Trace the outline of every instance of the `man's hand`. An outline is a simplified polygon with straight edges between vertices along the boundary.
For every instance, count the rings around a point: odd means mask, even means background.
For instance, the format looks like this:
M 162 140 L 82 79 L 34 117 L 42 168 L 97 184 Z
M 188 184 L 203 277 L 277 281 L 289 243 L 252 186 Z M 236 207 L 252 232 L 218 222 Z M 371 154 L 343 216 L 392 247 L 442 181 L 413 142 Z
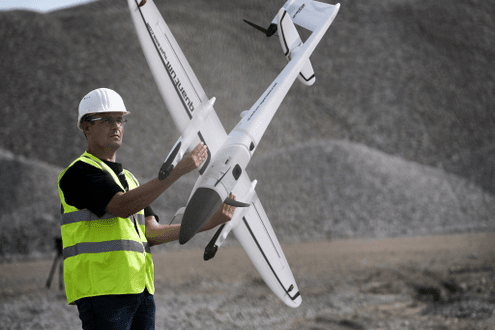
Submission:
M 208 154 L 207 153 L 207 146 L 201 141 L 191 153 L 185 155 L 181 161 L 177 165 L 174 170 L 178 170 L 183 175 L 188 173 L 194 170 L 200 166 L 206 159 Z
M 236 209 L 236 207 L 225 204 L 222 204 L 221 209 L 221 214 L 222 216 L 227 218 L 227 220 L 225 221 L 229 221 L 232 219 Z M 231 193 L 229 197 L 234 200 L 236 200 L 235 196 L 232 194 Z
M 225 223 L 231 220 L 232 219 L 235 212 L 236 207 L 225 204 L 222 204 L 220 207 L 210 220 L 205 224 L 201 230 L 202 231 L 204 231 L 209 230 L 217 226 Z M 230 194 L 230 198 L 234 200 L 237 198 L 232 194 Z

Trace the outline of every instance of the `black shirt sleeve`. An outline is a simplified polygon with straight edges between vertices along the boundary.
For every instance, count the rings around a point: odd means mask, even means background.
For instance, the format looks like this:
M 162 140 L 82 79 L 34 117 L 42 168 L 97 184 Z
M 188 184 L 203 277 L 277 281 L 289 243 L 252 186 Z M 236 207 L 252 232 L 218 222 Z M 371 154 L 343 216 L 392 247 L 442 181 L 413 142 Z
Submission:
M 64 195 L 67 204 L 72 205 L 80 209 L 87 209 L 99 216 L 103 216 L 106 212 L 106 208 L 111 199 L 119 192 L 124 192 L 121 188 L 106 171 L 103 171 L 91 165 L 78 161 L 70 168 L 65 173 L 60 182 L 60 187 Z
M 87 209 L 94 213 L 101 218 L 106 212 L 106 208 L 111 199 L 119 192 L 125 192 L 121 188 L 108 173 L 84 162 L 78 161 L 70 168 L 66 172 L 60 181 L 60 185 L 67 203 L 81 209 Z M 144 210 L 145 218 L 153 215 L 159 223 L 159 218 L 149 205 Z M 108 165 L 118 174 L 122 171 L 122 166 L 117 163 L 110 164 L 109 162 L 104 162 Z
M 144 209 L 144 213 L 145 217 L 152 216 L 154 216 L 157 222 L 159 222 L 159 218 L 156 214 L 151 207 L 152 206 L 148 206 Z

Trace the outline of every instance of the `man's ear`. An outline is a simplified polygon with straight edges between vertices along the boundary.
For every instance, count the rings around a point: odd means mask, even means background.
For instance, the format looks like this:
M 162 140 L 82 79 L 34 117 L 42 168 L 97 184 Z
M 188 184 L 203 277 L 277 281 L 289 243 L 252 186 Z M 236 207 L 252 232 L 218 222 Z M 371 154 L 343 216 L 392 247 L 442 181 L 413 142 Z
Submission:
M 82 130 L 86 137 L 88 137 L 86 136 L 90 133 L 89 126 L 90 128 L 90 123 L 86 122 L 83 122 L 81 125 Z

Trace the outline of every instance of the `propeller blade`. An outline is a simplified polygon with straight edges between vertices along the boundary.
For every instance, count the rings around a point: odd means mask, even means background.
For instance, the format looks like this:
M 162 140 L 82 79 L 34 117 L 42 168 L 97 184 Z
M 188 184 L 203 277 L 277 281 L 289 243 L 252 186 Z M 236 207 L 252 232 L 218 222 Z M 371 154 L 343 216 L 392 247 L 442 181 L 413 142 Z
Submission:
M 158 176 L 159 180 L 163 180 L 169 176 L 172 171 L 174 167 L 173 162 L 177 156 L 181 146 L 181 142 L 179 142 L 171 153 L 170 155 L 165 161 L 161 167 Z
M 251 204 L 241 202 L 239 201 L 234 200 L 228 197 L 228 198 L 225 199 L 223 203 L 231 206 L 238 207 L 249 207 L 250 205 Z
M 204 260 L 207 261 L 213 258 L 218 250 L 218 246 L 215 245 L 216 242 L 220 234 L 225 226 L 223 223 L 212 238 L 209 243 L 206 247 L 204 253 Z
M 245 19 L 243 19 L 244 22 L 258 30 L 262 32 L 266 35 L 268 36 L 268 30 L 260 26 Z

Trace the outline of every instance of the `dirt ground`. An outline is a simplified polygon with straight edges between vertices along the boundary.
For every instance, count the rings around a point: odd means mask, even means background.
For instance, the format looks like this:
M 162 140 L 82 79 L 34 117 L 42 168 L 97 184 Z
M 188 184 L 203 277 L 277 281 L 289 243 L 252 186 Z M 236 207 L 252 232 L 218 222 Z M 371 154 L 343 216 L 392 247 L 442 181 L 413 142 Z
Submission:
M 495 232 L 457 235 L 424 237 L 348 240 L 283 245 L 284 251 L 293 271 L 303 298 L 303 304 L 297 309 L 288 308 L 274 296 L 261 279 L 240 247 L 222 248 L 213 260 L 204 263 L 201 250 L 162 252 L 154 254 L 156 285 L 155 301 L 157 306 L 156 329 L 436 329 L 477 329 L 495 330 Z M 76 308 L 66 304 L 64 292 L 58 289 L 58 274 L 49 290 L 44 286 L 53 260 L 0 265 L 0 329 L 79 329 L 80 325 Z

